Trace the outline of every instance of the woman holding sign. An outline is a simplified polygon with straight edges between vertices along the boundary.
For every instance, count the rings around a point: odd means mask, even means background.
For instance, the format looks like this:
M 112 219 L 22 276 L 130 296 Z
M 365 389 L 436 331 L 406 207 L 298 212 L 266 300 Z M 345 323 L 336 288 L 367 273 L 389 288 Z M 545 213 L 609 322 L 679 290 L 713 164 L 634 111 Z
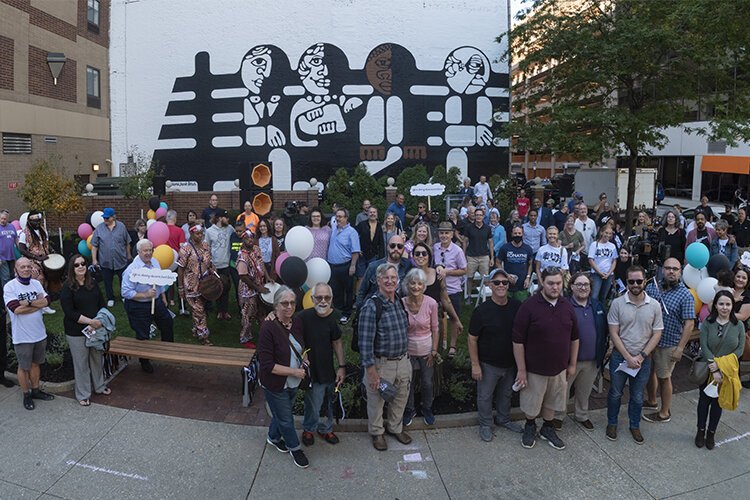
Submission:
M 190 238 L 186 244 L 181 247 L 178 256 L 178 290 L 180 297 L 186 300 L 190 306 L 193 324 L 192 333 L 205 345 L 212 345 L 208 338 L 210 334 L 207 323 L 206 306 L 207 301 L 202 297 L 199 288 L 199 282 L 209 274 L 215 272 L 212 262 L 210 248 L 204 240 L 204 230 L 202 225 L 197 224 L 189 228 Z

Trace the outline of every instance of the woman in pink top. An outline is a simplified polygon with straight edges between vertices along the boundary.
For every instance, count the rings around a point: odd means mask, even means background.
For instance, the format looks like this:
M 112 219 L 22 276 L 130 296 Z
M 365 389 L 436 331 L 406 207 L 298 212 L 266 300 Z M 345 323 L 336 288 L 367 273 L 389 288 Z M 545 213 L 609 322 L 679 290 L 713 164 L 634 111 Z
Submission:
M 439 333 L 438 326 L 438 305 L 436 301 L 424 293 L 426 286 L 426 274 L 420 269 L 411 269 L 403 280 L 403 303 L 408 315 L 409 322 L 407 351 L 410 357 L 413 371 L 412 380 L 408 401 L 404 413 L 404 425 L 409 427 L 415 415 L 414 390 L 417 373 L 422 373 L 420 378 L 422 414 L 426 425 L 432 425 L 436 422 L 432 411 L 434 358 L 438 352 Z
M 309 215 L 308 229 L 312 233 L 314 240 L 313 250 L 307 260 L 317 257 L 327 259 L 327 254 L 332 230 L 330 225 L 327 222 L 320 208 L 314 206 Z

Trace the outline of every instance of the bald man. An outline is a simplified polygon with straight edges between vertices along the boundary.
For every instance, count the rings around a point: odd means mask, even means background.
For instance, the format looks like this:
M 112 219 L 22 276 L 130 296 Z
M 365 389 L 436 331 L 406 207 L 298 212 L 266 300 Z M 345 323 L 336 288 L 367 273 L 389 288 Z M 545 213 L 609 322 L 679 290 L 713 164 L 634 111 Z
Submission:
M 23 257 L 16 261 L 15 268 L 16 277 L 8 282 L 3 289 L 5 305 L 11 317 L 12 337 L 18 364 L 17 376 L 23 395 L 23 407 L 30 411 L 35 408 L 34 399 L 48 401 L 54 399 L 53 395 L 40 390 L 40 365 L 45 362 L 46 334 L 42 310 L 50 304 L 49 297 L 39 281 L 31 278 L 33 265 L 30 259 Z
M 660 341 L 652 354 L 652 369 L 647 388 L 647 397 L 643 404 L 644 409 L 659 410 L 652 413 L 643 413 L 643 420 L 655 423 L 665 423 L 670 421 L 671 417 L 672 390 L 671 375 L 675 365 L 681 359 L 683 351 L 694 328 L 695 309 L 693 296 L 681 281 L 681 264 L 676 258 L 667 258 L 663 265 L 663 279 L 658 283 L 655 278 L 646 286 L 647 295 L 661 304 L 663 314 L 664 328 Z M 658 407 L 656 398 L 657 386 L 661 395 L 661 408 Z

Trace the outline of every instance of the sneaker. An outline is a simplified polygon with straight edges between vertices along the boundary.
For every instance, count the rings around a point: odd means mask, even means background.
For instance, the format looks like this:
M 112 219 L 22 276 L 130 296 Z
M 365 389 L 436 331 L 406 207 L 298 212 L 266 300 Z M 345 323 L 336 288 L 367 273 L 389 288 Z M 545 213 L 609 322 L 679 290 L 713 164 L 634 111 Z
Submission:
M 114 300 L 108 300 L 107 302 L 107 306 L 108 308 L 112 308 L 113 307 L 115 303 Z
M 543 425 L 541 429 L 539 434 L 542 439 L 547 441 L 550 446 L 558 450 L 563 450 L 565 446 L 564 442 L 559 438 L 553 425 Z
M 615 425 L 607 425 L 605 434 L 608 439 L 612 441 L 616 441 L 617 439 L 617 426 Z
M 309 461 L 303 451 L 301 450 L 297 450 L 291 451 L 291 455 L 296 466 L 303 468 L 307 468 L 309 465 Z
M 529 449 L 533 448 L 535 444 L 535 439 L 537 431 L 536 424 L 534 423 L 531 424 L 527 423 L 524 427 L 523 431 L 522 442 L 522 447 Z
M 411 425 L 413 421 L 413 417 L 415 416 L 415 412 L 406 410 L 403 417 L 403 425 L 407 427 Z
M 563 421 L 560 419 L 554 419 L 551 421 L 555 430 L 562 430 L 563 425 Z
M 641 445 L 644 443 L 644 439 L 640 430 L 635 428 L 630 428 L 630 432 L 634 440 L 637 444 Z
M 57 311 L 53 309 L 48 306 L 42 309 L 43 314 L 55 314 L 56 312 Z
M 23 405 L 25 409 L 29 410 L 33 410 L 35 409 L 35 405 L 32 398 L 31 393 L 32 392 L 26 392 L 28 393 L 24 393 L 23 401 Z
M 340 441 L 338 437 L 332 432 L 324 433 L 318 432 L 318 435 L 324 439 L 327 442 L 334 445 L 339 443 Z
M 348 321 L 348 316 L 344 315 L 343 314 L 340 318 L 340 324 L 345 325 Z
M 658 410 L 658 402 L 652 402 L 644 401 L 643 404 L 642 408 L 645 410 Z
M 501 423 L 497 423 L 497 425 L 503 427 L 508 430 L 515 433 L 523 433 L 523 427 L 520 423 L 512 421 L 506 421 L 508 422 Z
M 706 439 L 706 433 L 704 428 L 704 430 L 698 429 L 694 440 L 696 447 L 701 448 L 705 445 Z
M 665 423 L 671 421 L 671 413 L 670 411 L 667 417 L 662 417 L 658 411 L 651 413 L 642 415 L 643 420 L 653 423 Z
M 314 443 L 314 436 L 313 432 L 303 431 L 301 440 L 304 446 L 312 446 Z
M 430 426 L 434 425 L 436 420 L 434 414 L 433 414 L 431 409 L 423 408 L 423 417 L 424 423 L 429 426 Z
M 274 447 L 280 452 L 284 453 L 288 453 L 289 451 L 285 444 L 283 440 L 280 440 L 277 442 L 272 441 L 268 436 L 267 438 L 267 443 L 273 446 Z
M 493 436 L 491 428 L 487 426 L 480 426 L 479 431 L 479 435 L 483 442 L 490 442 L 493 440 Z
M 55 399 L 55 396 L 39 389 L 32 389 L 31 394 L 31 398 L 46 401 L 50 401 Z
M 707 431 L 705 439 L 705 445 L 706 449 L 711 450 L 715 447 L 715 432 Z
M 590 431 L 594 430 L 594 426 L 592 422 L 588 419 L 587 420 L 578 422 L 583 428 Z

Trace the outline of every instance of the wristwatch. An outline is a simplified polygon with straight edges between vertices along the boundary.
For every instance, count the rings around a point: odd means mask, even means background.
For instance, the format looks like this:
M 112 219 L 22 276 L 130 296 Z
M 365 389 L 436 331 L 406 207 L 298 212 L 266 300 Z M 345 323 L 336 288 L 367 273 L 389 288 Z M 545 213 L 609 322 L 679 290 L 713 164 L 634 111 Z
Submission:
M 644 358 L 642 359 L 646 359 L 649 356 L 643 351 L 640 351 L 639 354 Z

